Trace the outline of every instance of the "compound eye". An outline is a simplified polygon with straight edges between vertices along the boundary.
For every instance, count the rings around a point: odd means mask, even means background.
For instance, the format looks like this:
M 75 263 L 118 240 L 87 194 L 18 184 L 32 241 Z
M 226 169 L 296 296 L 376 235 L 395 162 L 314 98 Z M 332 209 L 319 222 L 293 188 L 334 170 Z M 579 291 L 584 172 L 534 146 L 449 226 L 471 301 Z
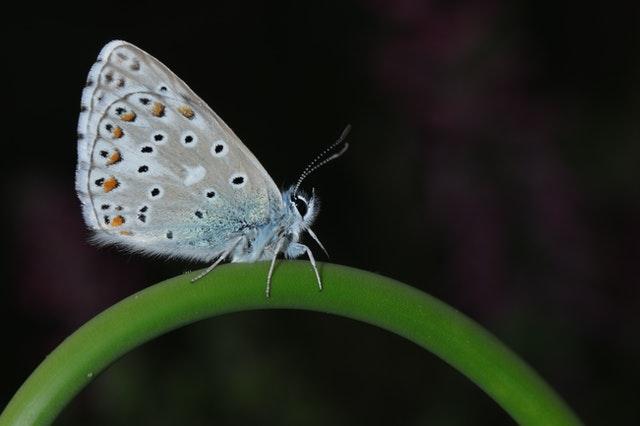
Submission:
M 308 210 L 308 206 L 307 201 L 303 198 L 299 196 L 295 196 L 292 200 L 295 205 L 297 210 L 302 217 L 303 217 L 307 214 Z

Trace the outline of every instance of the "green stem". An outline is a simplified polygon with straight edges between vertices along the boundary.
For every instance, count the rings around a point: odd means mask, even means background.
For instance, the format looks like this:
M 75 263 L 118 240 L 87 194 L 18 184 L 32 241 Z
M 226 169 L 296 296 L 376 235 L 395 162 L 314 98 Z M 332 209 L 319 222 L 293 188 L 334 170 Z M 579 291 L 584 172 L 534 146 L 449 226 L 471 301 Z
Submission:
M 509 413 L 517 423 L 525 425 L 575 425 L 581 423 L 553 390 L 527 365 L 484 329 L 454 309 L 418 290 L 388 278 L 351 268 L 329 264 L 320 264 L 325 288 L 321 293 L 317 289 L 309 262 L 280 262 L 274 274 L 272 297 L 268 299 L 264 295 L 265 280 L 268 267 L 266 263 L 225 265 L 194 284 L 189 283 L 190 274 L 177 277 L 145 289 L 116 304 L 88 322 L 58 346 L 37 368 L 17 392 L 0 417 L 0 425 L 49 425 L 75 395 L 99 373 L 125 353 L 157 336 L 190 323 L 224 313 L 261 309 L 302 309 L 339 315 L 375 325 L 398 334 L 431 351 L 472 380 Z

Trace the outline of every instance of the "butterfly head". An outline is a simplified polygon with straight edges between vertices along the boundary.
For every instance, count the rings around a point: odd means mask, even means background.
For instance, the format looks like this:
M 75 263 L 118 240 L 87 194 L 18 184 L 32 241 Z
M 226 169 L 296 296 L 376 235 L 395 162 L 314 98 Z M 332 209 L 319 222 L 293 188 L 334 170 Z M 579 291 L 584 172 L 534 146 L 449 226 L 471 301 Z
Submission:
M 297 242 L 303 232 L 305 232 L 326 252 L 326 250 L 318 238 L 312 230 L 311 227 L 319 211 L 319 201 L 314 191 L 309 195 L 299 190 L 295 185 L 287 189 L 282 195 L 286 213 L 285 214 L 286 232 L 288 233 L 291 240 Z
M 294 192 L 292 187 L 288 192 L 285 199 L 288 200 L 290 210 L 293 216 L 300 225 L 303 230 L 311 226 L 316 217 L 319 210 L 319 204 L 315 195 L 315 191 L 312 191 L 311 195 L 308 195 L 301 191 Z

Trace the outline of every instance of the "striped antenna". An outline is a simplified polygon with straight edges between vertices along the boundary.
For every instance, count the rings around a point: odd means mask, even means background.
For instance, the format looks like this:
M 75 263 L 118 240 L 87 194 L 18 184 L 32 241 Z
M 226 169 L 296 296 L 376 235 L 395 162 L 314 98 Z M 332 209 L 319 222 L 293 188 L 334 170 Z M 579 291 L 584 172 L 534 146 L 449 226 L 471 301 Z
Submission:
M 300 176 L 294 188 L 293 195 L 296 195 L 300 186 L 304 179 L 314 171 L 331 161 L 336 159 L 345 153 L 349 146 L 349 145 L 345 140 L 351 130 L 351 126 L 349 123 L 343 131 L 338 139 L 332 144 L 324 150 L 311 161 L 303 171 Z M 345 144 L 340 150 L 327 157 L 330 153 L 343 143 Z

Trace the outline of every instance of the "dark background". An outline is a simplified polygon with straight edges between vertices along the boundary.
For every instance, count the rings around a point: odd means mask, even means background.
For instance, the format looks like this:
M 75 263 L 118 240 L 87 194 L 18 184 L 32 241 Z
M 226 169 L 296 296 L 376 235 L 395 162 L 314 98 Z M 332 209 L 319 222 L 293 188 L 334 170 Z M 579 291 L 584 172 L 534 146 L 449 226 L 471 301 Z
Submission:
M 530 0 L 512 2 L 364 1 L 209 3 L 205 9 L 193 3 L 124 2 L 30 10 L 4 17 L 7 109 L 3 121 L 3 228 L 5 279 L 0 287 L 0 324 L 4 342 L 0 357 L 0 404 L 4 404 L 48 352 L 92 316 L 135 291 L 199 265 L 139 257 L 89 246 L 74 187 L 77 119 L 80 95 L 87 73 L 103 44 L 120 37 L 143 48 L 169 66 L 222 116 L 260 160 L 279 186 L 294 182 L 305 163 L 338 135 L 347 122 L 353 125 L 348 154 L 308 179 L 324 201 L 315 229 L 336 262 L 384 274 L 433 294 L 480 322 L 529 362 L 589 424 L 638 424 L 639 336 L 640 142 L 640 51 L 637 7 L 581 3 L 575 6 Z M 271 311 L 227 315 L 172 332 L 132 352 L 101 374 L 64 412 L 58 424 L 238 424 L 323 425 L 392 424 L 415 425 L 513 424 L 500 408 L 469 381 L 434 356 L 390 333 L 347 320 L 309 312 Z

